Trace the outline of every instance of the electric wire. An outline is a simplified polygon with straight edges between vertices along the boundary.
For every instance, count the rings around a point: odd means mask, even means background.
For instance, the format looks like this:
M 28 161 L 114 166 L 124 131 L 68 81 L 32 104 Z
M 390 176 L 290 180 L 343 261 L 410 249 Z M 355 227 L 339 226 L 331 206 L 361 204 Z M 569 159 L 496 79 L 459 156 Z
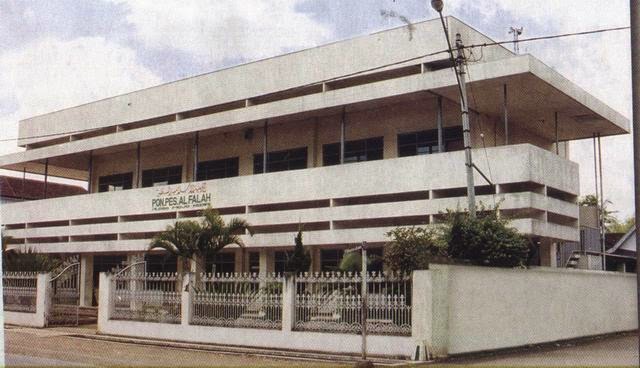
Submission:
M 450 54 L 453 52 L 449 49 L 432 52 L 390 63 L 345 74 L 319 81 L 306 84 L 281 91 L 282 92 L 292 92 L 300 89 L 312 87 L 339 80 L 402 64 L 441 54 Z M 464 49 L 470 49 L 488 47 L 508 44 L 546 40 L 568 37 L 594 34 L 617 31 L 626 30 L 630 29 L 629 25 L 621 27 L 616 27 L 577 32 L 559 34 L 542 36 L 520 39 L 518 41 L 512 40 L 490 42 L 467 45 L 462 47 Z M 0 142 L 5 142 L 29 139 L 34 139 L 75 134 L 93 131 L 100 128 L 89 128 L 86 129 L 48 134 L 9 138 L 1 138 Z M 482 57 L 476 61 L 481 61 Z M 446 33 L 448 38 L 448 31 Z

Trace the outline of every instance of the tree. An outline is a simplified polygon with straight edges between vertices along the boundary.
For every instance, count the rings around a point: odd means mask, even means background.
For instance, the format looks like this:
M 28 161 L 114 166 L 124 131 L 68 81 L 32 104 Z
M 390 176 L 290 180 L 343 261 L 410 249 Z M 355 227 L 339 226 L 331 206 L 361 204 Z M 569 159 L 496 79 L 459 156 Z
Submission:
M 294 238 L 295 245 L 293 253 L 289 256 L 287 258 L 285 269 L 288 271 L 293 272 L 297 274 L 301 273 L 308 272 L 311 264 L 311 257 L 309 252 L 304 246 L 302 240 L 302 229 L 300 228 L 297 234 Z
M 58 256 L 44 254 L 35 252 L 31 249 L 27 249 L 26 251 L 18 251 L 14 249 L 7 249 L 7 246 L 13 242 L 13 238 L 9 236 L 3 235 L 1 239 L 2 245 L 2 266 L 4 271 L 17 272 L 50 272 L 59 266 L 64 260 Z
M 481 211 L 484 213 L 474 218 L 467 213 L 457 212 L 450 212 L 442 234 L 443 240 L 447 245 L 447 254 L 454 259 L 467 261 L 477 265 L 500 267 L 509 267 L 526 266 L 529 258 L 530 250 L 530 242 L 516 230 L 508 226 L 508 222 L 498 216 L 497 208 L 490 211 Z
M 202 265 L 206 258 L 218 252 L 227 245 L 234 244 L 245 247 L 240 235 L 247 231 L 253 236 L 250 226 L 244 219 L 232 218 L 227 225 L 216 209 L 208 208 L 203 211 L 203 221 L 197 222 L 192 220 L 178 221 L 173 225 L 167 226 L 166 230 L 156 235 L 152 240 L 148 249 L 151 250 L 160 248 L 165 250 L 169 253 L 184 259 L 191 259 Z
M 384 263 L 390 270 L 405 273 L 420 269 L 428 269 L 429 261 L 434 257 L 439 257 L 446 256 L 446 251 L 438 241 L 434 232 L 424 228 L 418 227 L 400 227 L 387 232 L 385 235 L 393 240 L 385 245 Z
M 611 223 L 607 229 L 607 232 L 612 233 L 626 233 L 630 230 L 635 226 L 635 217 L 631 216 L 632 217 L 629 217 L 625 220 L 621 222 L 616 218 L 614 220 L 612 224 Z

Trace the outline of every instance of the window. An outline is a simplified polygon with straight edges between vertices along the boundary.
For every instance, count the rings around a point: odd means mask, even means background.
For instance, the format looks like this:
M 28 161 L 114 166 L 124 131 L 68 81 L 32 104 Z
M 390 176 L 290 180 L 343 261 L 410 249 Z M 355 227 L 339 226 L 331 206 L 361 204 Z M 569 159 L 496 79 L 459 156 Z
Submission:
M 167 253 L 164 254 L 149 254 L 145 255 L 146 267 L 146 272 L 150 273 L 157 272 L 168 272 L 173 273 L 177 272 L 177 256 Z
M 384 264 L 383 259 L 383 250 L 382 246 L 377 248 L 373 248 L 367 249 L 367 253 L 368 263 L 367 270 L 371 272 L 382 272 Z
M 401 157 L 427 154 L 438 153 L 438 131 L 435 129 L 416 132 L 400 134 L 398 136 L 398 155 Z M 461 126 L 445 128 L 443 131 L 443 140 L 445 151 L 454 151 L 463 149 L 463 139 Z
M 181 183 L 182 179 L 182 166 L 174 166 L 172 167 L 168 167 L 156 169 L 144 170 L 142 174 L 142 187 L 149 187 L 163 185 L 174 184 Z
M 325 249 L 320 251 L 320 261 L 321 271 L 339 271 L 339 266 L 344 254 L 344 250 L 340 249 Z
M 239 170 L 239 158 L 237 157 L 231 158 L 208 161 L 198 163 L 197 170 L 197 181 L 208 180 L 238 176 Z
M 206 272 L 218 273 L 222 274 L 235 272 L 235 253 L 227 252 L 220 252 L 222 253 L 217 253 L 207 258 L 206 263 Z
M 267 172 L 274 172 L 292 170 L 307 168 L 307 147 L 299 148 L 273 152 L 269 152 L 267 156 Z M 254 174 L 263 173 L 263 154 L 254 154 Z
M 345 163 L 376 160 L 382 159 L 383 157 L 384 142 L 383 137 L 376 137 L 367 139 L 348 141 L 345 142 L 345 155 L 344 159 Z M 323 165 L 327 166 L 340 164 L 340 143 L 324 144 L 323 147 Z
M 289 256 L 291 256 L 292 252 L 290 251 L 276 251 L 274 255 L 274 271 L 277 273 L 283 273 L 287 271 L 286 266 L 287 261 Z
M 100 192 L 104 192 L 120 190 L 131 189 L 132 185 L 133 174 L 130 172 L 128 173 L 118 174 L 106 176 L 99 177 L 98 190 Z
M 258 274 L 260 271 L 260 253 L 258 252 L 249 252 L 249 260 L 248 258 L 249 264 L 249 273 L 254 274 Z

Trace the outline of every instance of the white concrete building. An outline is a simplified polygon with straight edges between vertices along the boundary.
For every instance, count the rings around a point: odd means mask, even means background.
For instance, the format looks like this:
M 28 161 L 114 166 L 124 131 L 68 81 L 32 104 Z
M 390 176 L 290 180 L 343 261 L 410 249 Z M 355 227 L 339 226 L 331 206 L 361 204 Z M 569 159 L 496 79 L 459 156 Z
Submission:
M 440 20 L 432 20 L 289 54 L 245 64 L 19 121 L 19 143 L 26 151 L 0 157 L 0 168 L 32 172 L 89 181 L 90 194 L 2 205 L 4 231 L 20 243 L 44 253 L 81 254 L 85 281 L 84 304 L 92 303 L 89 290 L 99 274 L 130 256 L 146 251 L 151 237 L 178 219 L 195 217 L 208 203 L 227 217 L 243 217 L 255 227 L 255 236 L 245 238 L 249 249 L 228 248 L 213 261 L 218 271 L 282 270 L 284 250 L 293 246 L 293 237 L 300 223 L 304 225 L 304 243 L 313 247 L 313 270 L 329 269 L 337 264 L 342 248 L 364 241 L 377 248 L 386 242 L 385 232 L 400 225 L 427 225 L 437 223 L 443 210 L 466 207 L 466 184 L 459 100 L 455 76 L 450 67 Z M 513 226 L 539 242 L 541 265 L 555 265 L 555 242 L 579 240 L 577 197 L 579 193 L 578 165 L 568 159 L 569 140 L 628 133 L 630 121 L 531 55 L 516 55 L 500 45 L 473 49 L 467 71 L 474 162 L 495 185 L 475 174 L 477 199 L 488 206 L 499 203 L 503 215 L 513 219 Z M 452 37 L 459 32 L 465 45 L 489 43 L 490 39 L 451 16 L 446 20 Z M 175 270 L 177 266 L 151 256 L 148 270 Z

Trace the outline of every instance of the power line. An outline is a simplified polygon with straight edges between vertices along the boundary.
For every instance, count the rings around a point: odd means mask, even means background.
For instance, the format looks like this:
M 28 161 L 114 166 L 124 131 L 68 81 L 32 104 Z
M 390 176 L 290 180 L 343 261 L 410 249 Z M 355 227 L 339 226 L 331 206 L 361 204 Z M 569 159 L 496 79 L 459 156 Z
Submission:
M 474 48 L 508 44 L 516 42 L 518 43 L 534 41 L 554 39 L 575 36 L 595 34 L 615 31 L 626 30 L 630 29 L 629 25 L 622 27 L 618 27 L 608 28 L 586 31 L 560 34 L 543 36 L 534 37 L 515 40 L 510 40 L 491 42 L 479 44 L 472 44 L 468 46 L 464 46 L 464 48 Z
M 301 89 L 316 86 L 335 81 L 375 71 L 397 65 L 406 63 L 441 54 L 447 54 L 450 52 L 447 48 L 443 50 L 437 51 L 402 60 L 354 72 L 299 86 L 284 90 L 278 92 L 292 92 Z M 587 31 L 550 35 L 519 39 L 518 43 L 553 39 L 610 32 L 630 29 L 629 25 L 622 27 L 618 27 L 599 29 Z M 91 128 L 79 130 L 32 136 L 0 139 L 0 142 L 16 141 L 22 139 L 33 139 L 82 133 L 96 130 L 100 128 Z M 499 41 L 475 44 L 461 47 L 464 49 L 469 49 L 489 47 L 513 43 L 517 41 L 511 40 Z M 481 55 L 478 61 L 482 59 Z

